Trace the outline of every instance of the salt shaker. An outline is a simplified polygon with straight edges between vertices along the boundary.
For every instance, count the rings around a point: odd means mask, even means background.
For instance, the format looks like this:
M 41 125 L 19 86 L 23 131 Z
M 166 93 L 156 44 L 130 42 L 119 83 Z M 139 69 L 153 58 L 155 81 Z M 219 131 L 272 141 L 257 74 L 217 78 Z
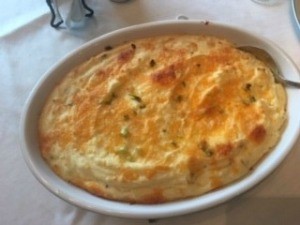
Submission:
M 75 28 L 84 26 L 86 13 L 85 15 L 84 1 L 78 0 L 73 0 L 71 6 L 71 8 L 66 20 L 66 24 L 68 28 Z
M 85 23 L 84 17 L 89 17 L 93 16 L 94 12 L 85 2 L 85 0 L 73 0 L 72 2 L 71 9 L 67 17 L 66 22 L 67 27 L 71 28 L 81 26 Z M 52 16 L 51 20 L 50 25 L 55 28 L 59 28 L 61 24 L 63 24 L 64 21 L 60 13 L 59 7 L 57 3 L 57 0 L 45 0 L 48 5 L 50 9 Z

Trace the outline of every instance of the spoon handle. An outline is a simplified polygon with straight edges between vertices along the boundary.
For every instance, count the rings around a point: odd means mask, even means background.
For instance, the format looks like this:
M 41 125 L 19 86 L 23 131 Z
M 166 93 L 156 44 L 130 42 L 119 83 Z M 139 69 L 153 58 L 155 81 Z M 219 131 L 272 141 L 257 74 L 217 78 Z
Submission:
M 284 83 L 288 85 L 293 87 L 300 88 L 300 82 L 293 81 L 291 80 L 287 80 L 283 78 L 281 78 L 283 83 Z

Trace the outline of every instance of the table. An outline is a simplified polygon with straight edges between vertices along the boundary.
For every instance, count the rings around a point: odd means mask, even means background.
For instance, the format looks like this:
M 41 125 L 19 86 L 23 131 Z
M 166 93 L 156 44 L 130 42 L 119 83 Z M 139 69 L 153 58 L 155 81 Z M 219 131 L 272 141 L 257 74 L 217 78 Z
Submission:
M 51 12 L 44 1 L 32 0 L 22 1 L 13 0 L 2 2 L 0 10 L 0 66 L 0 139 L 1 143 L 0 158 L 0 225 L 21 224 L 39 225 L 44 224 L 93 224 L 118 225 L 129 224 L 133 225 L 158 224 L 198 224 L 202 225 L 227 224 L 233 225 L 238 224 L 298 224 L 300 219 L 300 181 L 299 177 L 300 165 L 300 138 L 284 161 L 274 172 L 258 185 L 240 196 L 219 206 L 203 211 L 181 216 L 156 220 L 128 219 L 118 218 L 86 211 L 71 205 L 58 198 L 49 192 L 34 178 L 24 162 L 18 141 L 20 116 L 25 102 L 31 90 L 40 77 L 55 63 L 71 51 L 92 39 L 108 32 L 124 27 L 145 22 L 165 20 L 175 20 L 178 16 L 183 15 L 191 19 L 214 22 L 220 22 L 246 29 L 269 39 L 282 48 L 293 60 L 299 69 L 300 65 L 300 30 L 292 13 L 291 0 L 281 0 L 278 4 L 271 6 L 266 6 L 255 3 L 250 0 L 232 0 L 228 1 L 216 0 L 132 0 L 124 4 L 114 3 L 108 0 L 89 0 L 85 1 L 96 11 L 94 17 L 87 22 L 86 26 L 76 30 L 62 29 L 57 30 L 49 26 Z M 59 0 L 64 17 L 67 12 L 71 0 Z

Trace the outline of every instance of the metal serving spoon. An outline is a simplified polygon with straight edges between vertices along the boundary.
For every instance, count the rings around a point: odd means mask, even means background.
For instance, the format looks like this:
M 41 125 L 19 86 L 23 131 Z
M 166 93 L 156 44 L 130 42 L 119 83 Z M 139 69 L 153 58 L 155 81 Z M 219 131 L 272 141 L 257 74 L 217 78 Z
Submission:
M 271 70 L 274 75 L 276 81 L 277 81 L 285 85 L 287 85 L 295 87 L 300 88 L 300 82 L 294 81 L 289 80 L 283 77 L 280 73 L 278 67 L 276 63 L 269 53 L 264 50 L 263 49 L 251 46 L 241 46 L 237 48 L 245 52 L 247 52 L 253 55 L 258 59 L 265 63 Z

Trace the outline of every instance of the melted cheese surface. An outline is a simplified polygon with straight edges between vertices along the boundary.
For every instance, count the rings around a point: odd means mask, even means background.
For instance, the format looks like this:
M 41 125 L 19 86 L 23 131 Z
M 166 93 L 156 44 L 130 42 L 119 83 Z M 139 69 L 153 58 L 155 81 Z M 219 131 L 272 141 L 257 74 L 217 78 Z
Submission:
M 45 160 L 57 174 L 65 180 L 101 197 L 121 201 L 140 203 L 161 203 L 200 195 L 228 184 L 246 175 L 265 154 L 269 152 L 279 139 L 282 132 L 282 126 L 286 118 L 286 100 L 284 88 L 275 82 L 270 69 L 251 55 L 238 50 L 228 41 L 209 36 L 183 35 L 174 35 L 135 40 L 103 52 L 75 68 L 58 84 L 49 97 L 41 114 L 39 127 L 41 152 Z

